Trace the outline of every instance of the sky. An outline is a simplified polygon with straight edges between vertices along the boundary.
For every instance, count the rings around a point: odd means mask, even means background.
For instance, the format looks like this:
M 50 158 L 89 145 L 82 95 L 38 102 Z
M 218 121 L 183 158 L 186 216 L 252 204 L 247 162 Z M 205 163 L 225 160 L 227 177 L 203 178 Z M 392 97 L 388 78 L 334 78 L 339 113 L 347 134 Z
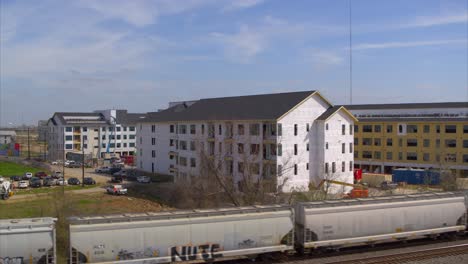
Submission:
M 106 109 L 127 109 L 131 112 L 148 112 L 167 107 L 168 102 L 203 98 L 310 90 L 317 90 L 334 104 L 350 104 L 350 48 L 349 0 L 130 0 L 78 0 L 74 1 L 52 0 L 0 0 L 0 126 L 27 124 L 37 124 L 38 120 L 50 118 L 54 112 L 87 111 Z M 352 100 L 353 104 L 417 102 L 468 101 L 468 0 L 463 0 L 352 0 Z

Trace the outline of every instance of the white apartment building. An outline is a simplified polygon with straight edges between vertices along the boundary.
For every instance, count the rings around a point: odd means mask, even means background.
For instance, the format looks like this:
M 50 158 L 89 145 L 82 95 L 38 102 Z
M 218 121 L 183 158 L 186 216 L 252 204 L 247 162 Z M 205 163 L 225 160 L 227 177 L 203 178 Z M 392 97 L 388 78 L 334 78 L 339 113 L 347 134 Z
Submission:
M 6 144 L 10 144 L 15 141 L 16 137 L 16 132 L 13 130 L 0 130 L 0 145 Z
M 310 184 L 317 185 L 323 179 L 331 179 L 353 183 L 353 125 L 357 120 L 343 107 L 335 107 L 316 91 L 297 92 L 233 97 L 205 99 L 195 101 L 171 103 L 169 109 L 147 114 L 146 118 L 139 121 L 137 127 L 137 166 L 143 171 L 174 175 L 176 180 L 183 179 L 190 179 L 204 173 L 200 163 L 206 157 L 214 159 L 224 174 L 233 176 L 234 181 L 240 182 L 247 174 L 274 180 L 285 191 L 296 189 L 307 190 Z
M 54 160 L 68 158 L 73 155 L 67 153 L 73 153 L 81 155 L 83 151 L 88 159 L 104 158 L 105 153 L 114 153 L 121 156 L 134 155 L 136 148 L 136 121 L 145 117 L 145 114 L 129 113 L 125 110 L 99 110 L 91 113 L 75 113 L 57 112 L 48 121 L 48 130 L 47 134 L 48 148 L 48 160 Z

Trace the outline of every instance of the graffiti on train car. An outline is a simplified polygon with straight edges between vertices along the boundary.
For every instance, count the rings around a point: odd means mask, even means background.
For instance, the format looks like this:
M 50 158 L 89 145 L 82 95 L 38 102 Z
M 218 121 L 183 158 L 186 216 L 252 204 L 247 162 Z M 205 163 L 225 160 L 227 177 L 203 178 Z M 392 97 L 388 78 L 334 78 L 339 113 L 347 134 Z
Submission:
M 123 249 L 118 252 L 118 259 L 121 260 L 127 260 L 138 259 L 142 258 L 155 257 L 159 256 L 159 251 L 156 249 L 149 247 L 141 251 L 134 251 L 134 252 L 126 250 Z
M 0 257 L 0 264 L 24 264 L 24 258 L 22 257 Z
M 171 261 L 184 261 L 201 259 L 206 260 L 211 260 L 223 257 L 223 254 L 217 252 L 221 249 L 219 244 L 204 244 L 196 246 L 191 245 L 181 246 L 176 246 L 171 248 Z

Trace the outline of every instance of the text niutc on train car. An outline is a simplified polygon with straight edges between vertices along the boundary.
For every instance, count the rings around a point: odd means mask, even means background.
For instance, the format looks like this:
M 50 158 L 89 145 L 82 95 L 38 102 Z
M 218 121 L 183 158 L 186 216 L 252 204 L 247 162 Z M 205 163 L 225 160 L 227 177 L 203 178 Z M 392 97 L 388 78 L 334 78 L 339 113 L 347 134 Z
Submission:
M 171 248 L 171 261 L 184 261 L 200 259 L 207 260 L 213 260 L 224 256 L 220 253 L 217 252 L 221 249 L 219 244 L 203 244 L 205 245 L 191 246 L 177 246 Z

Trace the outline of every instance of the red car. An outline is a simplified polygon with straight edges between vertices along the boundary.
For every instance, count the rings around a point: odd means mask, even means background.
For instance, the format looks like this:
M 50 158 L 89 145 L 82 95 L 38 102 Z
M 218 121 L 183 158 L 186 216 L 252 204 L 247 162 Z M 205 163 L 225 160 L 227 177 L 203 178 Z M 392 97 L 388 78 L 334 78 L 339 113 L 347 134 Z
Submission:
M 48 176 L 45 172 L 37 172 L 36 174 L 35 172 L 35 177 L 37 177 L 41 179 L 42 179 Z

